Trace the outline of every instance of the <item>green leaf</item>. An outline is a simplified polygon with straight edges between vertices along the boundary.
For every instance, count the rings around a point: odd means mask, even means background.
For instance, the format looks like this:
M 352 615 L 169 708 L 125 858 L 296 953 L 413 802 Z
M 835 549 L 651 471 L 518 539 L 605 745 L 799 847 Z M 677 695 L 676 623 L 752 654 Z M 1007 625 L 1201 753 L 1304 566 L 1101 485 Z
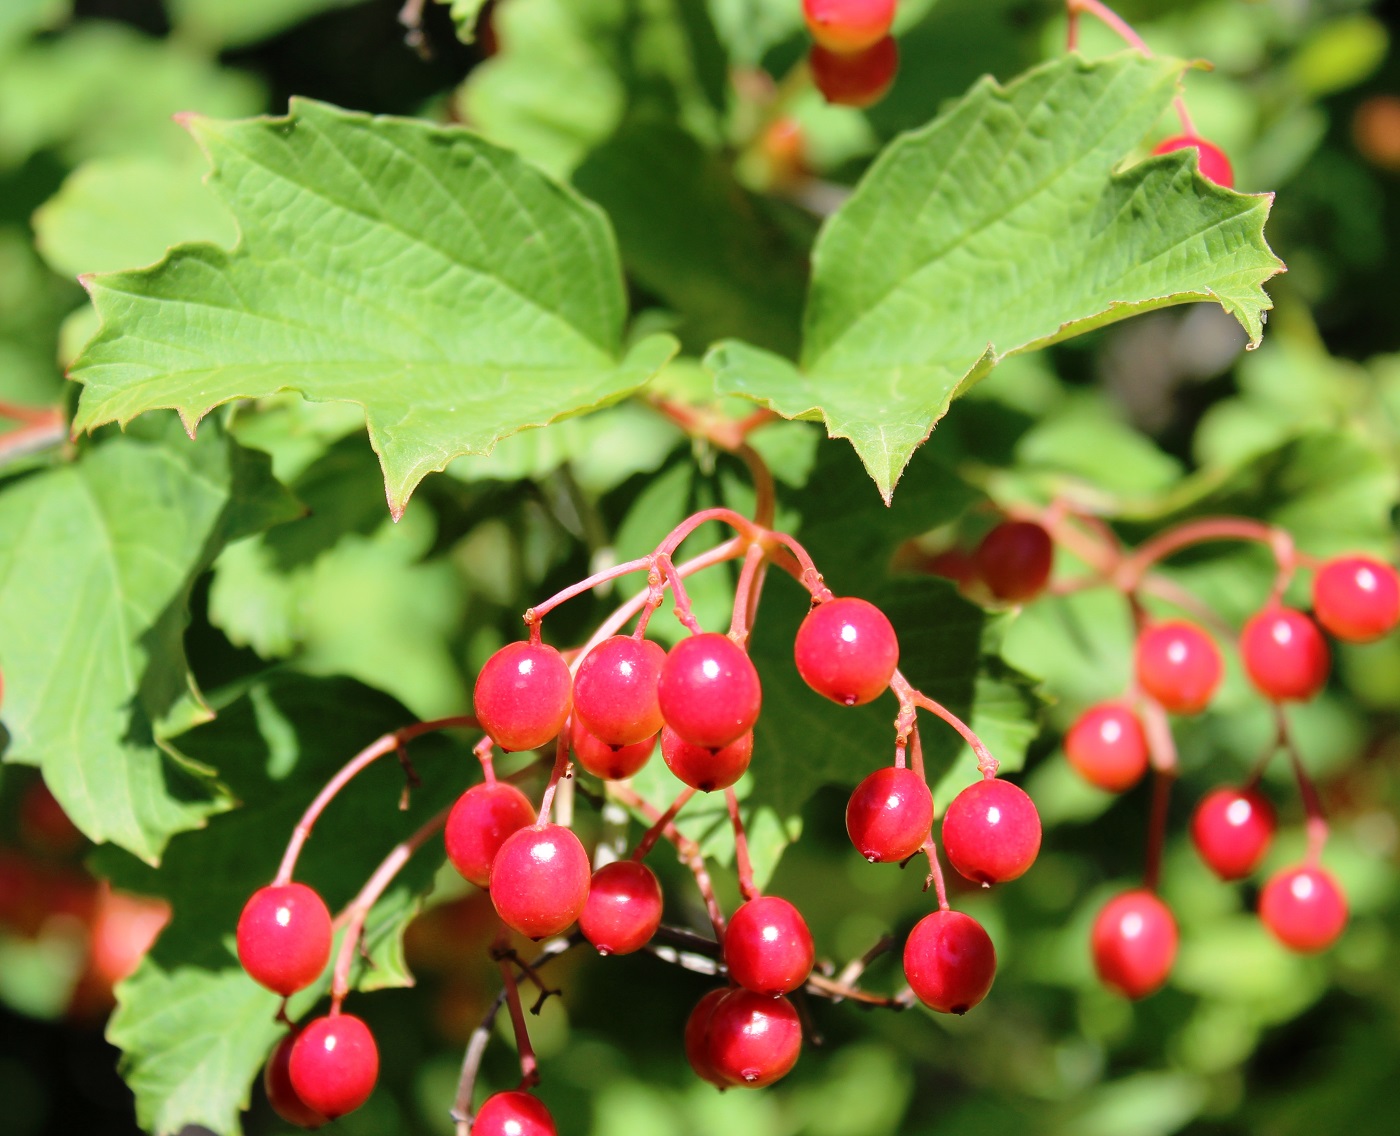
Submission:
M 71 0 L 9 0 L 0 10 L 0 53 L 37 30 L 53 26 L 69 14 Z
M 184 37 L 204 46 L 222 48 L 246 45 L 268 37 L 322 12 L 359 4 L 364 0 L 168 0 L 168 7 L 176 30 Z
M 939 119 L 891 144 L 823 230 L 816 245 L 800 367 L 738 343 L 720 344 L 709 358 L 722 392 L 744 395 L 790 417 L 821 417 L 831 436 L 849 438 L 887 502 L 908 460 L 957 396 L 1006 355 L 1043 346 L 1146 310 L 1211 299 L 1232 312 L 1256 343 L 1269 302 L 1260 285 L 1282 268 L 1262 237 L 1270 196 L 1245 197 L 1206 183 L 1193 170 L 1194 155 L 1162 156 L 1114 173 L 1173 99 L 1182 64 L 1128 53 L 1095 63 L 1073 56 L 1034 69 L 1004 88 L 987 78 Z
M 481 12 L 489 0 L 437 0 L 438 3 L 449 5 L 449 14 L 456 27 L 458 38 L 465 43 L 473 43 L 476 38 L 476 29 Z
M 154 269 L 94 278 L 87 283 L 104 324 L 71 372 L 85 385 L 74 428 L 86 429 L 160 407 L 176 407 L 191 431 L 208 411 L 226 401 L 293 390 L 312 400 L 353 402 L 364 407 L 372 445 L 380 456 L 391 511 L 398 517 L 419 480 L 462 454 L 487 452 L 502 437 L 616 400 L 645 383 L 674 350 L 667 337 L 646 339 L 620 359 L 625 300 L 611 233 L 599 212 L 518 159 L 463 130 L 352 113 L 296 99 L 288 118 L 227 122 L 193 119 L 188 124 L 211 158 L 211 183 L 238 220 L 243 239 L 232 253 L 207 245 L 182 246 Z
M 271 477 L 265 456 L 240 448 L 214 429 L 194 444 L 181 436 L 173 418 L 134 434 L 103 441 L 74 462 L 13 483 L 0 497 L 0 665 L 6 680 L 4 721 L 11 738 L 5 760 L 41 765 L 46 782 L 74 822 L 94 841 L 110 840 L 154 863 L 171 834 L 200 826 L 210 814 L 228 807 L 229 797 L 206 768 L 161 751 L 161 737 L 192 716 L 207 715 L 193 688 L 183 649 L 187 599 L 194 580 L 225 543 L 296 514 L 296 505 Z
M 281 1029 L 273 1021 L 279 999 L 247 978 L 237 961 L 233 939 L 239 912 L 250 893 L 271 879 L 295 822 L 322 785 L 355 753 L 378 737 L 413 720 L 408 710 L 378 692 L 344 679 L 314 679 L 282 672 L 260 680 L 220 711 L 217 720 L 181 736 L 179 743 L 192 759 L 217 769 L 241 804 L 200 831 L 176 836 L 158 873 L 114 852 L 100 852 L 96 866 L 121 886 L 169 898 L 172 920 L 136 974 L 121 986 L 108 1037 L 123 1051 L 122 1072 L 136 1095 L 139 1122 L 157 1134 L 174 1133 L 193 1123 L 226 1135 L 239 1132 L 238 1110 L 248 1105 L 250 1087 Z M 397 808 L 404 775 L 391 754 L 353 780 L 322 816 L 299 861 L 296 878 L 315 888 L 335 911 L 351 898 L 393 846 L 453 799 L 476 770 L 470 756 L 437 737 L 414 741 L 410 754 L 424 783 L 413 793 L 407 814 Z M 357 971 L 363 989 L 411 983 L 398 948 L 401 932 L 442 861 L 441 845 L 430 841 L 408 864 L 370 917 L 365 944 L 378 969 Z M 328 987 L 328 973 L 321 983 L 293 999 L 292 1017 L 305 1015 Z

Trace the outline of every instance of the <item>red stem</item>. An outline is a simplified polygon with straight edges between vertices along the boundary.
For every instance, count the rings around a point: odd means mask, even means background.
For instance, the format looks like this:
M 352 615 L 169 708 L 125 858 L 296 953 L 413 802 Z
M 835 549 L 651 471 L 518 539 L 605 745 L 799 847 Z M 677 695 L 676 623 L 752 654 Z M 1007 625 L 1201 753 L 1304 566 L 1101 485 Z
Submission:
M 1317 788 L 1304 766 L 1286 717 L 1281 706 L 1274 703 L 1273 707 L 1280 746 L 1287 752 L 1304 806 L 1306 818 L 1307 844 L 1306 863 L 1313 866 L 1318 863 L 1329 836 L 1329 827 Z
M 1115 574 L 1115 582 L 1125 592 L 1137 591 L 1146 572 L 1160 561 L 1196 544 L 1229 540 L 1250 541 L 1267 545 L 1272 551 L 1281 571 L 1292 571 L 1297 561 L 1291 537 L 1286 531 L 1258 521 L 1235 517 L 1213 517 L 1185 523 L 1160 534 L 1144 543 L 1122 561 Z
M 974 731 L 956 715 L 945 707 L 913 687 L 900 671 L 896 670 L 890 685 L 903 707 L 916 706 L 930 711 L 954 728 L 972 749 L 976 757 L 979 771 L 986 779 L 995 778 L 1000 764 Z M 905 717 L 902 710 L 901 720 Z
M 636 862 L 643 861 L 683 806 L 689 801 L 696 791 L 693 787 L 686 787 L 677 796 L 672 803 L 656 820 L 639 841 L 631 857 Z
M 556 740 L 556 753 L 549 780 L 543 793 L 537 819 L 538 825 L 544 825 L 548 823 L 557 789 L 562 778 L 568 775 L 570 762 L 569 749 L 570 724 L 567 719 Z
M 516 978 L 508 959 L 504 955 L 497 960 L 502 977 L 508 1009 L 518 1049 L 522 1075 L 519 1087 L 523 1092 L 539 1084 L 538 1064 L 530 1041 L 518 990 Z M 499 946 L 505 946 L 508 941 L 503 925 Z
M 947 912 L 950 907 L 947 896 L 944 878 L 935 843 L 930 832 L 921 849 L 926 855 L 929 865 L 929 872 L 925 882 L 924 888 L 926 892 L 931 883 L 934 887 L 939 909 Z
M 1176 750 L 1165 711 L 1152 700 L 1144 700 L 1141 708 L 1154 776 L 1151 809 L 1148 829 L 1144 883 L 1147 888 L 1155 892 L 1158 886 L 1161 861 L 1166 837 L 1171 785 L 1177 776 L 1178 766 Z
M 725 789 L 725 797 L 731 824 L 734 834 L 738 880 L 741 896 L 746 901 L 751 900 L 761 894 L 755 883 L 746 836 L 739 810 L 737 795 L 732 787 Z

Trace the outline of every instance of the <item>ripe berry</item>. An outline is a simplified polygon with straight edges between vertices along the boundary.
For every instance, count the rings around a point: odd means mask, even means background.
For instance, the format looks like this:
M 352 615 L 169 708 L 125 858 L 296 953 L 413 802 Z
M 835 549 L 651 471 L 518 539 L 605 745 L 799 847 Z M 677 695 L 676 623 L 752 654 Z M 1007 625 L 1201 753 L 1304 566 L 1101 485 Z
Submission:
M 538 940 L 564 931 L 578 918 L 584 908 L 589 891 L 590 869 L 588 857 L 577 837 L 570 829 L 547 823 L 520 829 L 505 840 L 492 866 L 489 892 L 498 914 L 507 925 L 530 938 Z
M 629 860 L 611 862 L 594 872 L 579 923 L 583 936 L 603 954 L 626 954 L 636 951 L 650 941 L 662 919 L 662 894 L 656 877 L 645 865 Z
M 1205 796 L 1197 806 L 1191 821 L 1191 836 L 1201 858 L 1220 879 L 1230 881 L 1244 878 L 1253 872 L 1266 853 L 1276 828 L 1276 814 L 1270 802 L 1257 789 L 1217 788 Z
M 1196 714 L 1208 705 L 1222 677 L 1223 665 L 1219 651 L 1210 636 L 1202 629 L 1187 621 L 1175 620 L 1153 625 L 1142 631 L 1136 643 L 1136 671 L 1138 682 L 1147 693 L 1171 713 Z
M 1108 902 L 1096 917 L 1091 936 L 1093 959 L 1100 981 L 1131 999 L 1138 999 L 1154 992 L 1165 982 L 1173 966 L 1178 942 L 1176 923 L 1168 907 L 1153 893 L 1139 889 L 1120 894 Z
M 957 795 L 947 808 L 942 824 L 943 844 L 950 862 L 967 879 L 987 885 L 1009 881 L 1023 875 L 1034 862 L 1041 843 L 1041 824 L 1035 805 L 1024 791 L 1015 785 L 993 777 L 973 783 Z
M 892 86 L 897 72 L 899 56 L 895 39 L 888 35 L 860 53 L 844 54 L 830 51 L 819 44 L 814 44 L 808 57 L 814 84 L 829 104 L 863 108 L 869 107 L 880 101 Z
M 376 1083 L 379 1063 L 376 1042 L 365 1023 L 353 1015 L 335 1013 L 314 1020 L 304 1028 L 292 1046 L 289 1062 L 290 1079 L 295 1093 L 311 1109 L 333 1120 L 360 1107 L 370 1096 Z
M 1185 134 L 1171 137 L 1158 144 L 1153 151 L 1154 156 L 1186 148 L 1195 148 L 1198 153 L 1198 167 L 1201 174 L 1210 181 L 1227 188 L 1233 188 L 1234 180 L 1232 166 L 1224 152 L 1216 146 L 1194 135 Z
M 1121 703 L 1107 702 L 1090 708 L 1080 715 L 1065 736 L 1064 747 L 1069 764 L 1089 783 L 1112 792 L 1122 792 L 1136 783 L 1146 772 L 1149 762 L 1147 742 L 1141 723 L 1131 709 Z
M 655 734 L 635 743 L 619 746 L 610 745 L 596 737 L 576 715 L 572 720 L 570 735 L 573 752 L 579 764 L 590 773 L 604 780 L 620 780 L 633 776 L 647 763 L 657 743 Z
M 727 927 L 724 940 L 724 957 L 732 980 L 747 989 L 762 995 L 774 996 L 787 993 L 803 985 L 811 972 L 815 958 L 814 944 L 805 920 L 789 901 L 773 896 L 761 896 L 748 901 L 737 909 Z
M 321 974 L 329 960 L 332 941 L 331 916 L 325 904 L 317 893 L 305 885 L 291 883 L 262 887 L 251 896 L 241 913 L 237 929 L 237 952 L 243 967 L 254 980 L 276 993 L 287 996 L 312 984 Z
M 919 850 L 929 833 L 933 817 L 934 805 L 932 796 L 923 778 L 909 768 L 886 767 L 872 773 L 855 788 L 846 810 L 846 825 L 849 836 L 857 850 L 870 862 L 897 862 L 905 860 Z
M 707 992 L 690 1012 L 684 1030 L 684 1047 L 687 1059 L 695 1073 L 704 1080 L 721 1088 L 729 1087 L 729 1083 L 714 1067 L 709 1054 L 709 1025 L 715 1008 L 731 991 L 731 987 L 720 987 Z
M 496 1093 L 486 1099 L 477 1113 L 471 1129 L 473 1136 L 557 1136 L 557 1130 L 551 1115 L 543 1103 L 529 1093 L 516 1090 Z
M 980 1002 L 991 988 L 996 971 L 996 955 L 992 941 L 982 926 L 968 915 L 953 910 L 940 910 L 927 915 L 915 926 L 905 944 L 903 959 L 906 978 L 914 992 L 924 1004 L 937 1011 L 961 1015 Z
M 896 5 L 895 0 L 803 0 L 804 19 L 814 40 L 829 51 L 842 54 L 856 53 L 872 46 L 886 36 L 894 20 Z
M 708 1024 L 708 1059 L 716 1075 L 728 1084 L 756 1088 L 771 1084 L 786 1074 L 796 1062 L 801 1050 L 801 1025 L 796 1011 L 786 997 L 770 997 L 745 989 L 734 989 L 716 1003 Z
M 704 792 L 709 792 L 726 788 L 737 782 L 749 766 L 753 748 L 753 732 L 748 732 L 722 748 L 715 750 L 685 742 L 668 726 L 661 730 L 661 749 L 664 762 L 674 775 L 685 784 Z
M 545 644 L 520 641 L 506 645 L 488 659 L 476 681 L 473 702 L 476 714 L 483 728 L 496 744 L 508 752 L 538 748 L 557 735 L 569 713 L 572 697 L 572 682 L 568 667 L 557 650 Z
M 758 718 L 761 704 L 761 690 L 758 675 L 748 655 L 729 638 L 716 632 L 690 636 L 676 644 L 667 655 L 658 683 L 660 705 L 666 723 L 683 741 L 713 749 L 724 747 L 751 729 Z
M 1348 922 L 1348 905 L 1340 886 L 1330 874 L 1320 867 L 1303 865 L 1278 872 L 1267 881 L 1260 895 L 1259 914 L 1265 925 L 1280 942 L 1297 952 L 1314 953 L 1328 949 L 1341 934 Z
M 851 706 L 871 702 L 887 688 L 898 664 L 899 650 L 895 632 L 888 618 L 874 605 L 860 598 L 844 597 L 818 605 L 805 617 L 795 637 L 794 651 L 797 668 L 803 679 L 814 691 L 842 705 Z
M 301 1032 L 300 1028 L 294 1028 L 280 1040 L 269 1058 L 264 1070 L 264 1086 L 269 1102 L 277 1114 L 290 1124 L 306 1129 L 316 1129 L 329 1122 L 329 1118 L 309 1106 L 297 1093 L 291 1081 L 290 1068 L 290 1057 L 292 1049 Z
M 594 647 L 584 659 L 574 681 L 574 714 L 591 733 L 607 745 L 624 746 L 640 742 L 655 735 L 662 726 L 662 715 L 657 696 L 657 682 L 667 655 L 662 647 L 653 641 L 620 634 L 605 640 Z
M 1318 571 L 1313 581 L 1313 602 L 1314 614 L 1323 627 L 1337 638 L 1353 642 L 1368 642 L 1387 634 L 1400 622 L 1400 578 L 1391 566 L 1368 557 L 1352 556 L 1331 560 Z
M 1048 582 L 1053 562 L 1053 543 L 1045 528 L 1033 522 L 1007 521 L 998 525 L 986 534 L 972 556 L 978 573 L 994 596 L 1003 601 L 1019 603 L 1032 600 L 1042 592 Z
M 505 839 L 520 829 L 534 823 L 536 816 L 534 808 L 524 794 L 512 784 L 499 781 L 475 785 L 462 794 L 449 813 L 444 832 L 446 855 L 463 877 L 480 887 L 488 887 L 491 866 Z
M 1326 642 L 1317 626 L 1304 613 L 1272 604 L 1251 618 L 1242 631 L 1240 643 L 1241 657 L 1250 680 L 1261 693 L 1275 702 L 1308 700 L 1315 696 L 1326 683 L 1330 665 L 1330 653 Z

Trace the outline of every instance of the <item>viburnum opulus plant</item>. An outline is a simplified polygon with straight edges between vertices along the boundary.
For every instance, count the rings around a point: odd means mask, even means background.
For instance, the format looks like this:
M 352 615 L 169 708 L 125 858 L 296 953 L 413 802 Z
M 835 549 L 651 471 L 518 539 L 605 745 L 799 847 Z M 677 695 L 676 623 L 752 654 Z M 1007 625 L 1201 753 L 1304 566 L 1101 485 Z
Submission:
M 483 61 L 443 120 L 370 116 L 299 98 L 281 118 L 181 117 L 209 160 L 201 204 L 237 232 L 180 230 L 150 267 L 82 276 L 98 322 L 69 372 L 80 388 L 61 449 L 50 416 L 26 424 L 12 454 L 44 438 L 43 458 L 0 488 L 0 649 L 11 755 L 36 765 L 117 880 L 173 899 L 172 925 L 123 992 L 110 1030 L 148 1129 L 236 1131 L 253 1083 L 287 1123 L 315 1129 L 356 1111 L 373 1126 L 377 1080 L 404 1057 L 375 1015 L 412 978 L 405 953 L 442 910 L 470 913 L 451 945 L 475 967 L 450 1109 L 458 1133 L 522 1136 L 578 1130 L 531 1020 L 588 981 L 587 954 L 637 984 L 624 1018 L 650 1012 L 649 982 L 684 990 L 685 1011 L 658 1030 L 699 1079 L 725 1091 L 772 1086 L 864 1009 L 986 1015 L 999 973 L 1033 974 L 1002 892 L 1063 921 L 1069 775 L 1116 795 L 1151 777 L 1143 874 L 1086 915 L 1075 956 L 1113 993 L 1141 999 L 1166 984 L 1193 931 L 1171 904 L 1171 783 L 1203 764 L 1178 741 L 1202 715 L 1254 714 L 1268 732 L 1251 772 L 1228 771 L 1177 826 L 1222 881 L 1268 874 L 1250 905 L 1284 948 L 1318 953 L 1341 937 L 1349 916 L 1300 719 L 1328 698 L 1334 642 L 1381 643 L 1400 620 L 1400 587 L 1377 529 L 1316 535 L 1325 506 L 1278 518 L 1260 501 L 1297 468 L 1358 468 L 1333 454 L 1251 453 L 1225 474 L 1145 489 L 1117 485 L 1123 438 L 1107 420 L 1068 443 L 1035 435 L 1036 378 L 998 408 L 1032 440 L 1009 458 L 983 436 L 986 391 L 1030 353 L 1151 309 L 1208 300 L 1259 345 L 1277 261 L 1263 236 L 1272 196 L 1234 193 L 1230 160 L 1194 126 L 1181 61 L 1161 56 L 1099 0 L 1068 0 L 1066 52 L 1001 83 L 987 78 L 905 133 L 873 127 L 900 113 L 902 13 L 892 1 L 792 0 L 786 53 L 760 50 L 727 24 L 695 46 L 679 16 L 578 31 L 562 6 L 507 0 L 482 18 Z M 598 36 L 563 69 L 571 121 L 536 130 L 517 93 L 557 77 L 537 55 L 572 34 Z M 816 885 L 784 853 L 825 841 L 834 827 L 842 858 Z M 1190 575 L 1222 541 L 1249 547 L 1228 581 Z M 1086 16 L 1128 48 L 1094 60 L 1077 51 Z M 898 913 L 845 882 L 847 869 L 889 884 Z M 1096 692 L 1080 699 L 1069 660 L 1088 642 Z M 1065 764 L 1036 732 L 1058 697 Z M 1269 780 L 1283 761 L 1297 786 L 1296 805 Z M 680 233 L 664 215 L 674 200 L 696 207 Z M 1139 866 L 1115 845 L 1114 878 Z

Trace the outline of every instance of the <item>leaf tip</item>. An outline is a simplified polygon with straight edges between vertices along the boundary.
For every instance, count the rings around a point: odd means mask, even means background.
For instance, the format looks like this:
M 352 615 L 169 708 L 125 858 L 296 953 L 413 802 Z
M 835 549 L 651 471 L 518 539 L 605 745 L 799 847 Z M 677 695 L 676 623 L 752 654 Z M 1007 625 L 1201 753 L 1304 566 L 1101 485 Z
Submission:
M 176 124 L 192 134 L 196 133 L 197 125 L 203 116 L 193 111 L 180 111 L 172 114 L 171 118 Z
M 186 434 L 192 441 L 196 439 L 197 429 L 203 415 L 198 412 L 191 411 L 184 408 L 178 408 L 177 411 Z

